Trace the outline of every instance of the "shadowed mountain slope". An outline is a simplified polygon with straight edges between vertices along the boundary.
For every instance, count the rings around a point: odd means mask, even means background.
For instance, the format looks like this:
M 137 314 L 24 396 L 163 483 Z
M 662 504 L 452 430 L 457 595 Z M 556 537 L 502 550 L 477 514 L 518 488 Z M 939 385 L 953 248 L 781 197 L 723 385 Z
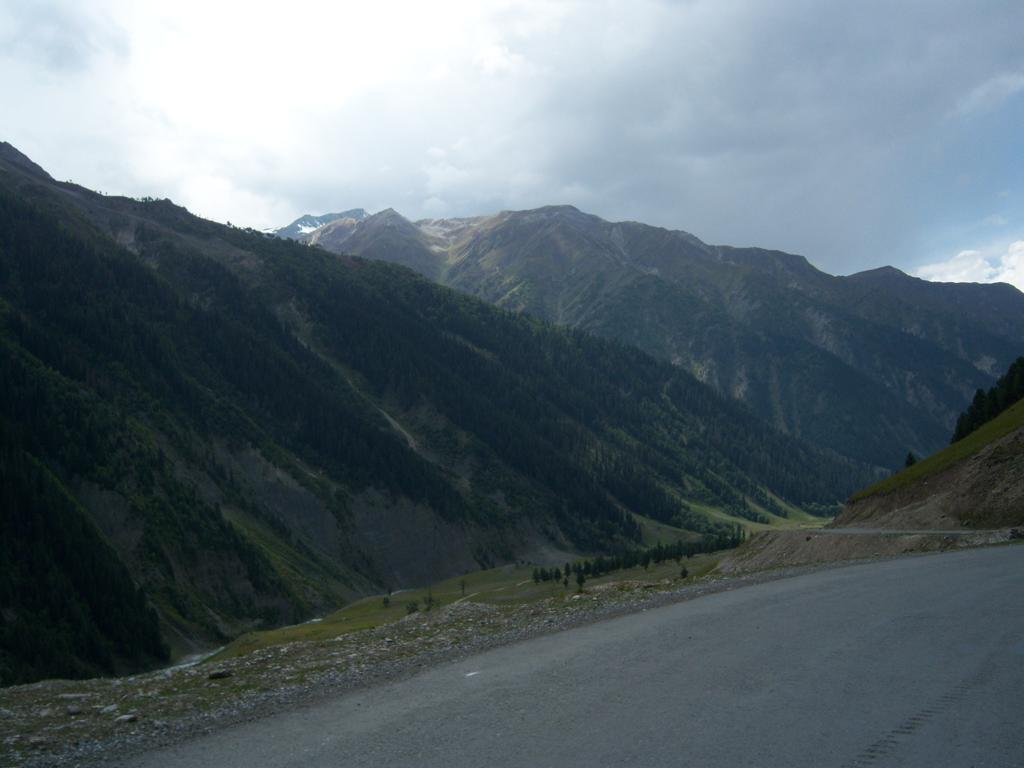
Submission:
M 49 674 L 136 667 L 163 653 L 161 639 L 179 653 L 233 636 L 249 628 L 299 621 L 372 591 L 423 583 L 498 562 L 636 547 L 640 521 L 651 518 L 696 538 L 745 519 L 769 520 L 795 509 L 827 510 L 870 477 L 864 468 L 779 433 L 681 370 L 630 347 L 517 315 L 426 281 L 403 267 L 331 254 L 267 235 L 204 221 L 168 201 L 109 197 L 53 180 L 8 145 L 0 145 L 0 465 L 22 488 L 2 510 L 6 546 L 0 550 L 0 638 L 75 632 L 74 615 L 87 616 L 101 642 L 95 647 L 57 649 L 68 664 L 25 659 L 23 646 L 4 647 L 3 683 Z M 53 604 L 44 609 L 33 602 L 18 551 L 38 547 L 38 584 L 76 583 L 75 549 L 95 560 L 102 580 L 79 583 L 75 593 L 39 587 Z M 46 538 L 55 502 L 78 532 L 67 547 Z M 124 636 L 102 614 L 111 601 L 125 607 Z

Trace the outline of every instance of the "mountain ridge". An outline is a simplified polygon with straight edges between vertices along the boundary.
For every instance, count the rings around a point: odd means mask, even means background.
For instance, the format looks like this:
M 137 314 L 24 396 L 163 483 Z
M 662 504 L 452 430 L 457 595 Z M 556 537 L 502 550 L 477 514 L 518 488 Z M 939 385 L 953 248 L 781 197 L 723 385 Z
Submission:
M 289 239 L 298 239 L 315 231 L 325 225 L 341 219 L 349 219 L 353 221 L 360 221 L 370 216 L 363 208 L 356 208 L 334 213 L 328 213 L 320 215 L 305 214 L 296 219 L 286 226 L 264 230 L 266 233 Z
M 335 238 L 327 228 L 304 239 L 328 250 L 393 261 L 412 268 L 431 279 L 506 308 L 630 343 L 687 369 L 723 393 L 740 400 L 778 428 L 854 458 L 888 468 L 897 468 L 908 450 L 926 454 L 940 447 L 964 401 L 1024 349 L 1024 296 L 1010 285 L 932 284 L 887 266 L 842 277 L 820 272 L 803 256 L 765 249 L 707 245 L 690 233 L 631 222 L 608 222 L 570 206 L 547 206 L 527 211 L 506 211 L 490 216 L 412 222 L 389 210 L 386 227 L 372 216 Z

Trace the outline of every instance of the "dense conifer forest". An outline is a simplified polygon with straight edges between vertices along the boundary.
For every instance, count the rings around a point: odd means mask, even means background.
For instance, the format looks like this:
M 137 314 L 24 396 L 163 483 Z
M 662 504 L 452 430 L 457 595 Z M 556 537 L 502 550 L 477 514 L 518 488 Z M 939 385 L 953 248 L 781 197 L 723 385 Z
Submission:
M 43 675 L 69 677 L 101 674 L 166 659 L 168 651 L 161 638 L 156 614 L 121 562 L 82 509 L 61 484 L 46 468 L 20 448 L 16 439 L 0 423 L 0 505 L 6 512 L 0 516 L 0 603 L 0 682 L 6 684 L 31 681 Z
M 995 386 L 986 391 L 978 389 L 969 407 L 959 416 L 951 442 L 959 441 L 999 415 L 1008 408 L 1024 397 L 1024 357 L 1020 357 L 1012 363 L 1006 374 L 999 378 Z
M 703 552 L 712 552 L 738 547 L 746 538 L 744 529 L 738 525 L 729 530 L 723 530 L 715 534 L 705 535 L 701 539 L 692 541 L 677 541 L 667 545 L 659 543 L 653 547 L 628 549 L 620 553 L 576 560 L 561 567 L 538 567 L 533 570 L 533 578 L 536 583 L 552 581 L 563 581 L 566 587 L 574 580 L 581 588 L 586 579 L 595 578 L 622 570 L 641 566 L 646 571 L 651 564 L 658 565 L 668 560 L 673 560 L 679 565 L 682 560 Z

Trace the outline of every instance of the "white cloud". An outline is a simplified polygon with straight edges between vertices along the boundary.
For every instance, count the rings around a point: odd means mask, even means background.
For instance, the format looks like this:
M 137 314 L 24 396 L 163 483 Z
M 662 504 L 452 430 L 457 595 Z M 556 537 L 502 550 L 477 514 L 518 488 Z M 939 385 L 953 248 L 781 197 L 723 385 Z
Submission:
M 523 57 L 511 52 L 504 44 L 490 43 L 481 47 L 476 56 L 475 60 L 478 67 L 486 74 L 491 75 L 514 74 L 523 68 L 525 64 Z
M 985 252 L 978 250 L 966 250 L 945 261 L 919 267 L 914 273 L 919 277 L 932 281 L 943 282 L 976 282 L 983 283 L 1006 282 L 1024 291 L 1024 240 L 1018 240 L 1009 244 L 1003 252 L 1002 249 Z
M 990 78 L 974 88 L 958 102 L 955 112 L 960 115 L 967 115 L 980 112 L 986 112 L 996 108 L 1015 95 L 1024 90 L 1024 72 L 1011 72 L 1000 74 Z
M 998 278 L 1002 281 L 1008 282 L 1024 290 L 1024 241 L 1017 241 L 1012 243 L 1002 261 L 1002 271 Z

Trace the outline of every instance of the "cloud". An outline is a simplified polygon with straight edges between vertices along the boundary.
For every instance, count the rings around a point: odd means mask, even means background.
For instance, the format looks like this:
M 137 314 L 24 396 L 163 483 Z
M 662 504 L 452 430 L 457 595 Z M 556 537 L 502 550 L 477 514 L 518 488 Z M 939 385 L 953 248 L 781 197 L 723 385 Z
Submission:
M 970 115 L 975 113 L 991 111 L 1005 102 L 1012 97 L 1024 90 L 1024 72 L 1002 73 L 991 78 L 974 88 L 956 105 L 955 112 L 959 115 Z
M 927 280 L 942 282 L 976 282 L 983 283 L 1006 282 L 1024 291 L 1024 240 L 1017 240 L 1006 246 L 1005 251 L 985 252 L 978 250 L 966 250 L 945 261 L 923 266 L 916 270 L 916 275 Z
M 1007 110 L 1014 104 L 1015 73 L 1024 72 L 1024 3 L 983 14 L 962 3 L 922 0 L 825 4 L 809 0 L 711 0 L 611 2 L 520 0 L 417 2 L 249 4 L 244 14 L 227 5 L 190 0 L 164 4 L 95 0 L 87 4 L 20 2 L 0 4 L 0 29 L 17 29 L 27 42 L 0 47 L 0 89 L 5 95 L 5 137 L 57 176 L 114 192 L 172 197 L 204 216 L 262 228 L 284 223 L 301 213 L 393 207 L 412 217 L 480 213 L 566 202 L 612 219 L 632 219 L 688 230 L 711 242 L 776 247 L 801 253 L 823 267 L 839 273 L 876 265 L 877 253 L 912 259 L 924 233 L 953 214 L 975 223 L 993 211 L 979 209 L 977 186 L 955 183 L 961 176 L 1012 193 L 999 212 L 1014 221 L 1024 138 Z M 984 111 L 986 120 L 949 120 L 956 108 Z
M 0 10 L 0 49 L 23 58 L 37 62 L 43 70 L 56 75 L 65 75 L 87 69 L 95 58 L 107 55 L 123 58 L 129 54 L 128 40 L 104 12 L 92 13 L 84 11 L 81 3 L 64 0 L 15 0 Z

